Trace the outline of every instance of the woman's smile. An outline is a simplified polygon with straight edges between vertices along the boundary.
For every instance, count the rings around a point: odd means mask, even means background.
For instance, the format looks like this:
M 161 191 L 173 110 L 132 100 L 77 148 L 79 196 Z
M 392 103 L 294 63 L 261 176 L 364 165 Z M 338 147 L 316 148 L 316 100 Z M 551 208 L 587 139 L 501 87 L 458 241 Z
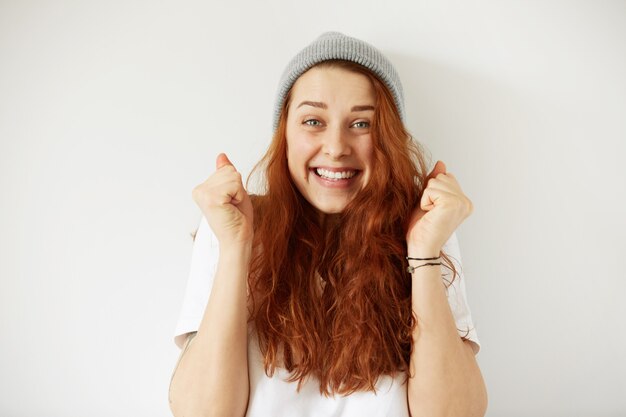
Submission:
M 290 174 L 298 190 L 307 201 L 321 213 L 330 214 L 342 212 L 348 204 L 367 183 L 370 173 L 373 149 L 371 133 L 371 122 L 374 115 L 376 99 L 371 82 L 366 76 L 340 68 L 313 68 L 301 76 L 294 85 L 290 99 L 286 134 L 287 146 L 287 161 Z
M 326 168 L 316 167 L 309 170 L 313 174 L 312 176 L 321 186 L 332 188 L 349 188 L 353 186 L 359 178 L 358 177 L 361 171 L 349 168 Z

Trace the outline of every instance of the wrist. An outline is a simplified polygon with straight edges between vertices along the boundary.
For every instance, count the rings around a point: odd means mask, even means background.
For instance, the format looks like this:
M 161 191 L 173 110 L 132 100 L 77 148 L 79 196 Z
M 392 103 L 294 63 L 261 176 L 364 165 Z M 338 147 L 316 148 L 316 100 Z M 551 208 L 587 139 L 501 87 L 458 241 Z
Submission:
M 219 246 L 220 250 L 220 255 L 229 258 L 241 258 L 246 259 L 251 257 L 252 249 L 252 242 L 233 242 L 228 244 Z
M 407 247 L 407 256 L 411 257 L 420 258 L 432 258 L 439 257 L 441 253 L 441 247 L 436 245 L 422 245 L 409 244 Z

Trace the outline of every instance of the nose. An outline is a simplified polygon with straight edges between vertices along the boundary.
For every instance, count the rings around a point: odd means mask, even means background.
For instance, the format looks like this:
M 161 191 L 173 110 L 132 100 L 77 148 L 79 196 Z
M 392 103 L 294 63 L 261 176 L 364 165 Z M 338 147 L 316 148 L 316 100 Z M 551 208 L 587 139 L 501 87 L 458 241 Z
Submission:
M 334 160 L 338 160 L 342 157 L 351 154 L 351 147 L 348 139 L 348 133 L 345 132 L 341 126 L 337 126 L 331 129 L 327 129 L 323 139 L 322 148 L 323 153 Z

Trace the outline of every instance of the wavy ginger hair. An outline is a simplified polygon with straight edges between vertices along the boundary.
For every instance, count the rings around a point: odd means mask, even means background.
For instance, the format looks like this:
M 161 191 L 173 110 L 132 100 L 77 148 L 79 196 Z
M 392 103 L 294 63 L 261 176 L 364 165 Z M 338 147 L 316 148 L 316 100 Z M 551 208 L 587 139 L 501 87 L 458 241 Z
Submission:
M 320 63 L 315 67 L 339 67 L 367 76 L 371 81 L 376 99 L 374 116 L 370 128 L 373 145 L 372 167 L 369 181 L 339 215 L 339 221 L 330 225 L 321 224 L 317 212 L 298 190 L 289 173 L 286 156 L 286 128 L 291 91 L 287 95 L 275 134 L 267 152 L 251 173 L 263 170 L 263 194 L 252 196 L 254 208 L 254 252 L 249 271 L 250 320 L 255 327 L 267 375 L 271 376 L 277 367 L 285 367 L 290 373 L 290 382 L 298 381 L 298 390 L 309 375 L 319 379 L 321 393 L 325 395 L 350 393 L 363 390 L 374 390 L 379 375 L 407 372 L 412 344 L 412 332 L 417 323 L 411 307 L 411 279 L 406 270 L 406 234 L 411 213 L 418 204 L 425 185 L 426 167 L 422 150 L 404 127 L 389 91 L 381 81 L 367 69 L 350 61 L 332 60 Z M 324 283 L 320 291 L 320 276 Z

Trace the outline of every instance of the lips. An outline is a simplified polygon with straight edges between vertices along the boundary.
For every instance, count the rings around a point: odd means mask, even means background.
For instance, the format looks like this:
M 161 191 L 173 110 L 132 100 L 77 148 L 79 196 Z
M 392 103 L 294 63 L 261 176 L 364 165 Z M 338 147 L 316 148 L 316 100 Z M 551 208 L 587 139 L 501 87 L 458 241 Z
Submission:
M 322 169 L 334 172 L 351 171 L 359 171 L 358 169 L 351 167 L 336 167 L 320 166 L 317 166 L 309 168 L 314 170 L 318 169 Z
M 350 188 L 354 184 L 356 179 L 362 171 L 349 168 L 334 168 L 332 171 L 327 168 L 316 167 L 310 169 L 316 182 L 326 188 Z M 329 175 L 329 177 L 324 175 Z
M 351 168 L 332 168 L 320 167 L 316 167 L 310 169 L 315 175 L 321 178 L 329 180 L 345 180 L 350 179 L 356 176 L 361 171 Z
M 329 179 L 338 180 L 343 179 L 347 179 L 351 178 L 355 176 L 357 172 L 353 170 L 331 171 L 323 168 L 316 168 L 315 170 L 316 174 L 324 178 Z

